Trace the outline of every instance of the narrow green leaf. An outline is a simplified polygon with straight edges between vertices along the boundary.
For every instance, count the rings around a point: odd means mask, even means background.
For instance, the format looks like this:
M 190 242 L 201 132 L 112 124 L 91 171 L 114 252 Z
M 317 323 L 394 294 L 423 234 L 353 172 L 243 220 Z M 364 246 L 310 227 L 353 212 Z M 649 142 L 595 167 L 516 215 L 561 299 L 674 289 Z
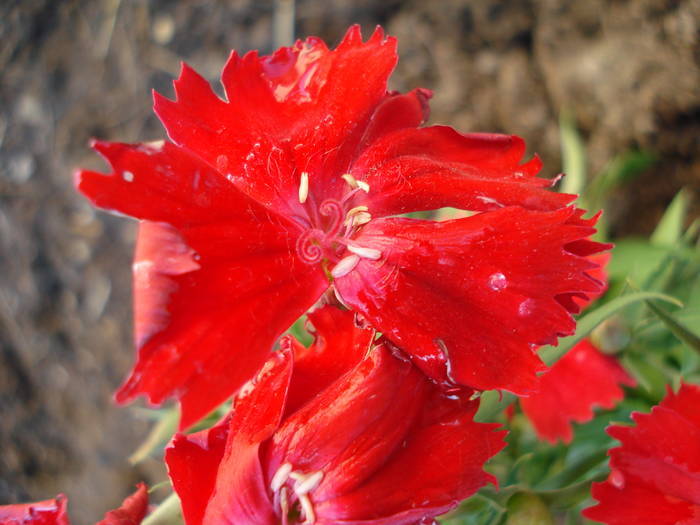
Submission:
M 179 525 L 184 523 L 179 497 L 174 492 L 169 496 L 149 515 L 142 521 L 142 525 Z
M 565 175 L 562 182 L 561 191 L 565 193 L 577 194 L 581 194 L 586 183 L 586 163 L 585 146 L 578 132 L 573 116 L 569 113 L 565 111 L 560 115 L 560 131 L 563 171 Z
M 493 390 L 486 391 L 481 395 L 479 408 L 474 418 L 475 421 L 482 422 L 494 422 L 498 415 L 502 413 L 504 409 L 516 400 L 516 396 L 510 393 Z
M 680 240 L 683 233 L 683 228 L 690 200 L 690 195 L 687 190 L 681 189 L 667 208 L 664 214 L 650 238 L 652 244 L 659 246 L 673 246 Z
M 155 423 L 145 440 L 127 460 L 133 465 L 137 464 L 145 459 L 160 446 L 166 443 L 173 435 L 176 432 L 179 420 L 179 409 L 176 407 L 171 407 L 164 412 L 159 420 Z
M 552 365 L 569 350 L 588 335 L 595 328 L 602 322 L 620 310 L 632 304 L 645 300 L 656 299 L 680 306 L 683 305 L 677 299 L 669 295 L 653 292 L 634 292 L 619 297 L 605 304 L 582 317 L 578 322 L 577 334 L 561 339 L 557 347 L 549 346 L 542 349 L 539 353 L 540 357 L 548 366 Z
M 661 308 L 655 305 L 650 301 L 645 301 L 647 305 L 659 318 L 677 338 L 690 347 L 700 353 L 700 337 L 678 321 L 670 314 Z

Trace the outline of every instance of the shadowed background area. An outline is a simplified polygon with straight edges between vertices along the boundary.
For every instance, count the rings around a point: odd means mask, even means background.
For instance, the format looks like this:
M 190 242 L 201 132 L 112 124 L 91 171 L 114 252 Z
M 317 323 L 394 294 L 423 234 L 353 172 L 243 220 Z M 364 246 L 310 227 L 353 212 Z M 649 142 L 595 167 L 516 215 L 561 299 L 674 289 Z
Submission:
M 0 438 L 0 503 L 44 499 L 65 491 L 75 524 L 92 523 L 117 504 L 141 478 L 153 484 L 166 479 L 160 460 L 152 459 L 132 467 L 126 459 L 145 437 L 150 423 L 143 410 L 113 406 L 111 396 L 133 362 L 130 313 L 130 261 L 136 223 L 94 211 L 73 190 L 72 173 L 77 166 L 102 169 L 101 159 L 86 146 L 90 137 L 130 142 L 160 139 L 165 134 L 151 111 L 151 88 L 172 96 L 171 80 L 178 75 L 180 58 L 214 81 L 231 49 L 271 51 L 276 41 L 284 38 L 284 2 L 238 0 L 181 2 L 125 0 L 78 1 L 25 0 L 4 2 L 0 7 Z M 451 124 L 461 130 L 518 133 L 543 157 L 547 177 L 561 170 L 558 116 L 564 108 L 572 112 L 587 143 L 589 168 L 594 174 L 619 153 L 634 148 L 654 153 L 659 162 L 614 196 L 614 206 L 607 210 L 613 236 L 649 233 L 676 192 L 685 185 L 694 194 L 692 215 L 697 216 L 700 190 L 700 2 L 692 0 L 563 1 L 446 0 L 439 2 L 384 0 L 296 1 L 294 32 L 299 36 L 318 35 L 334 46 L 351 23 L 361 23 L 366 37 L 378 23 L 399 39 L 400 61 L 390 87 L 401 91 L 421 86 L 435 90 L 431 122 Z

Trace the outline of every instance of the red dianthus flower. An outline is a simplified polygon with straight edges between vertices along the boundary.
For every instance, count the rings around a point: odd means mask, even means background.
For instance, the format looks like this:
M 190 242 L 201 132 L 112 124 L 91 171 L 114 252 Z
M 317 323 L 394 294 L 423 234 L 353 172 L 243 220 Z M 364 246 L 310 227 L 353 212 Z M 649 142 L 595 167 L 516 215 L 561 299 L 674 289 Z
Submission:
M 444 384 L 527 393 L 536 385 L 536 373 L 545 368 L 532 349 L 574 331 L 575 298 L 598 291 L 600 284 L 585 273 L 596 266 L 585 257 L 605 247 L 589 240 L 595 221 L 569 205 L 574 196 L 546 191 L 552 182 L 535 177 L 541 165 L 537 158 L 523 164 L 523 140 L 512 136 L 479 134 L 463 135 L 445 126 L 420 127 L 427 118 L 429 92 L 419 89 L 406 94 L 387 92 L 387 80 L 396 63 L 396 42 L 378 30 L 363 44 L 358 27 L 352 27 L 335 51 L 314 37 L 268 56 L 232 54 L 221 75 L 226 101 L 216 96 L 207 82 L 186 65 L 175 85 L 176 101 L 155 95 L 155 109 L 173 142 L 144 144 L 94 143 L 114 169 L 110 176 L 87 171 L 78 174 L 77 187 L 97 205 L 142 219 L 135 263 L 135 324 L 139 358 L 133 372 L 116 396 L 123 402 L 143 393 L 154 404 L 175 396 L 182 405 L 181 427 L 190 425 L 235 392 L 263 364 L 277 338 L 331 286 L 342 301 L 403 349 L 426 374 Z M 439 222 L 390 217 L 399 214 L 448 206 L 479 212 L 468 218 Z
M 269 525 L 302 523 L 318 525 L 363 524 L 411 525 L 432 522 L 432 518 L 449 510 L 488 482 L 495 483 L 495 478 L 482 470 L 483 464 L 505 446 L 502 431 L 493 431 L 499 425 L 476 423 L 471 419 L 478 404 L 456 393 L 446 394 L 407 360 L 395 357 L 387 344 L 373 345 L 374 331 L 356 328 L 351 313 L 328 306 L 309 315 L 317 331 L 315 343 L 307 349 L 286 337 L 280 351 L 272 355 L 258 376 L 236 397 L 231 415 L 216 427 L 194 435 L 177 435 L 165 453 L 172 483 L 181 500 L 187 525 L 231 523 L 253 525 Z
M 610 450 L 610 476 L 605 482 L 593 484 L 592 495 L 599 502 L 597 506 L 586 509 L 583 514 L 588 518 L 612 525 L 697 525 L 700 521 L 700 387 L 683 383 L 678 393 L 669 392 L 662 402 L 648 414 L 634 413 L 631 418 L 636 422 L 636 427 L 615 425 L 608 428 L 608 434 L 621 442 L 621 446 Z

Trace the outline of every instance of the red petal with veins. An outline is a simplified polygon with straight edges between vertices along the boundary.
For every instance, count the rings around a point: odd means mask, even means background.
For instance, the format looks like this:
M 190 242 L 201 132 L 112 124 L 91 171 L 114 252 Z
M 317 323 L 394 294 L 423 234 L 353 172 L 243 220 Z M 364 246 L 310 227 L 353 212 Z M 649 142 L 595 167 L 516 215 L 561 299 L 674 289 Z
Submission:
M 152 221 L 165 221 L 172 225 L 145 222 L 141 225 L 134 268 L 136 341 L 139 346 L 139 357 L 132 374 L 117 394 L 117 401 L 126 402 L 143 393 L 154 405 L 175 396 L 182 405 L 182 429 L 194 423 L 231 395 L 259 369 L 278 336 L 315 302 L 328 286 L 321 267 L 302 264 L 297 258 L 295 244 L 300 232 L 296 226 L 246 197 L 218 173 L 182 150 L 166 143 L 163 147 L 99 143 L 96 148 L 107 157 L 114 171 L 110 176 L 85 171 L 79 174 L 78 186 L 95 204 Z
M 219 99 L 205 80 L 185 64 L 175 85 L 176 100 L 172 101 L 156 94 L 154 108 L 173 141 L 191 150 L 223 174 L 229 174 L 241 190 L 273 209 L 298 215 L 300 205 L 296 199 L 301 171 L 308 172 L 320 203 L 326 197 L 337 197 L 345 187 L 340 175 L 346 171 L 376 107 L 385 98 L 387 80 L 397 61 L 395 38 L 386 38 L 379 27 L 366 43 L 362 42 L 359 26 L 352 26 L 335 50 L 329 50 L 320 39 L 312 37 L 276 51 L 273 55 L 260 57 L 254 51 L 240 58 L 234 51 L 225 67 L 221 79 L 228 101 Z
M 17 504 L 0 506 L 0 524 L 5 525 L 70 525 L 67 513 L 67 501 L 64 495 L 59 495 L 54 499 L 25 504 Z
M 177 434 L 165 450 L 165 460 L 174 490 L 179 495 L 185 520 L 188 525 L 200 525 L 204 516 L 205 509 L 214 488 L 219 465 L 223 456 L 229 429 L 229 419 L 227 418 L 211 428 L 191 435 Z
M 607 433 L 621 442 L 621 446 L 610 450 L 611 475 L 606 482 L 593 484 L 592 495 L 600 504 L 584 510 L 585 517 L 612 525 L 694 525 L 700 522 L 700 408 L 700 387 L 683 383 L 677 395 L 670 391 L 664 400 L 648 414 L 633 413 L 632 418 L 636 423 L 636 427 L 610 426 Z
M 314 494 L 314 502 L 326 500 L 356 487 L 373 471 L 381 466 L 390 452 L 398 447 L 420 413 L 428 395 L 429 384 L 416 368 L 409 362 L 397 359 L 385 348 L 378 348 L 357 366 L 288 418 L 277 432 L 269 446 L 267 465 L 270 478 L 285 461 L 291 463 L 295 469 L 304 472 L 324 471 L 324 477 Z
M 148 508 L 148 492 L 145 484 L 140 483 L 136 491 L 124 500 L 122 504 L 119 508 L 106 513 L 104 519 L 95 525 L 139 525 L 146 515 Z
M 582 242 L 595 231 L 589 220 L 582 220 L 574 209 L 566 208 L 551 212 L 538 212 L 512 207 L 440 223 L 407 219 L 380 219 L 370 222 L 353 241 L 358 245 L 378 250 L 383 254 L 378 260 L 362 259 L 352 272 L 336 280 L 335 286 L 345 302 L 360 312 L 382 333 L 409 354 L 416 364 L 430 376 L 440 381 L 460 384 L 477 389 L 505 389 L 521 395 L 533 391 L 536 386 L 536 373 L 546 368 L 533 350 L 533 346 L 555 342 L 556 337 L 573 333 L 576 324 L 567 309 L 571 294 L 597 293 L 601 284 L 586 274 L 596 264 L 569 251 L 568 245 Z M 585 240 L 598 252 L 607 246 Z
M 285 413 L 289 414 L 295 411 L 360 362 L 368 353 L 375 334 L 374 330 L 360 328 L 356 326 L 354 314 L 332 306 L 326 306 L 307 314 L 314 336 L 314 342 L 308 349 L 291 338 L 281 344 L 290 344 L 294 346 L 295 363 L 293 380 L 290 386 Z
M 558 438 L 569 444 L 573 436 L 572 422 L 583 423 L 591 420 L 594 416 L 593 407 L 612 409 L 625 395 L 619 385 L 635 386 L 635 382 L 624 370 L 615 358 L 603 354 L 587 340 L 582 340 L 563 357 L 545 374 L 540 379 L 538 392 L 520 399 L 520 405 L 531 422 L 540 438 L 555 444 Z
M 269 478 L 265 478 L 259 455 L 260 444 L 272 436 L 279 425 L 283 412 L 292 371 L 293 359 L 290 350 L 282 350 L 269 359 L 254 381 L 250 383 L 236 399 L 229 426 L 228 438 L 217 476 L 215 486 L 202 521 L 206 525 L 218 525 L 222 523 L 257 525 L 277 524 L 268 492 Z M 180 497 L 188 497 L 183 493 Z
M 477 211 L 493 210 L 507 206 L 516 205 L 535 210 L 552 210 L 568 205 L 576 196 L 546 191 L 555 181 L 535 177 L 542 165 L 538 157 L 522 164 L 525 147 L 523 140 L 515 136 L 491 134 L 462 134 L 444 125 L 417 129 L 404 129 L 385 135 L 368 147 L 353 164 L 351 171 L 355 178 L 369 183 L 370 191 L 360 203 L 368 206 L 372 216 L 383 216 L 448 207 Z
M 243 523 L 254 525 L 275 525 L 280 522 L 278 497 L 270 487 L 280 466 L 288 461 L 296 472 L 309 474 L 322 468 L 320 483 L 308 493 L 318 523 L 414 524 L 448 510 L 483 485 L 496 480 L 482 470 L 483 463 L 504 447 L 503 432 L 493 432 L 495 425 L 473 423 L 472 418 L 478 404 L 458 395 L 447 396 L 407 360 L 399 359 L 386 344 L 374 348 L 360 363 L 353 365 L 360 348 L 340 341 L 341 333 L 356 341 L 365 340 L 367 331 L 355 327 L 356 334 L 349 333 L 353 313 L 323 308 L 315 313 L 316 348 L 300 356 L 303 385 L 318 366 L 310 362 L 317 357 L 321 363 L 330 363 L 330 355 L 352 367 L 288 417 L 282 417 L 288 390 L 298 380 L 296 363 L 293 370 L 289 346 L 271 358 L 257 380 L 244 388 L 236 400 L 229 425 L 219 425 L 207 433 L 186 437 L 178 435 L 165 454 L 176 491 L 181 496 L 188 524 Z M 226 449 L 222 454 L 221 431 L 226 433 Z

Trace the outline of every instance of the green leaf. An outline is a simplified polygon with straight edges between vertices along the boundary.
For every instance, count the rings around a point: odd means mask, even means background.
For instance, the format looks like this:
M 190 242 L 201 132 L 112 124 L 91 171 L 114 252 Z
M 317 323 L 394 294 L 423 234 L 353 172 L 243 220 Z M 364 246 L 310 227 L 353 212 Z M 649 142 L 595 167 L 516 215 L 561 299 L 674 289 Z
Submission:
M 681 189 L 667 208 L 664 214 L 650 238 L 651 244 L 659 246 L 673 246 L 680 240 L 683 233 L 683 228 L 687 212 L 690 202 L 690 195 L 687 190 Z
M 560 132 L 562 155 L 563 172 L 565 173 L 560 190 L 564 193 L 581 194 L 586 183 L 586 163 L 585 146 L 577 130 L 573 116 L 569 113 L 565 111 L 560 115 Z
M 127 460 L 133 465 L 138 464 L 152 454 L 158 448 L 164 445 L 173 435 L 177 430 L 179 420 L 180 412 L 177 407 L 171 407 L 162 412 L 160 419 L 154 425 L 145 440 Z
M 578 322 L 578 327 L 575 335 L 561 339 L 557 347 L 552 346 L 548 346 L 542 349 L 539 353 L 540 357 L 548 366 L 552 365 L 569 350 L 588 335 L 595 328 L 602 322 L 620 310 L 630 305 L 644 300 L 655 299 L 682 306 L 682 303 L 672 296 L 655 292 L 634 292 L 619 297 L 606 303 L 598 308 L 582 317 Z
M 689 329 L 678 321 L 670 314 L 661 308 L 649 301 L 645 301 L 648 307 L 651 309 L 676 337 L 693 349 L 700 353 L 700 336 Z
M 501 522 L 501 520 L 505 513 L 505 509 L 495 501 L 481 494 L 478 493 L 473 496 L 461 504 L 460 507 L 446 516 L 437 520 L 444 525 L 495 525 Z
M 480 398 L 480 405 L 474 420 L 478 422 L 493 422 L 504 409 L 516 400 L 516 396 L 510 393 L 493 390 L 483 392 Z
M 142 521 L 142 525 L 179 525 L 184 523 L 179 497 L 173 492 L 149 515 Z

